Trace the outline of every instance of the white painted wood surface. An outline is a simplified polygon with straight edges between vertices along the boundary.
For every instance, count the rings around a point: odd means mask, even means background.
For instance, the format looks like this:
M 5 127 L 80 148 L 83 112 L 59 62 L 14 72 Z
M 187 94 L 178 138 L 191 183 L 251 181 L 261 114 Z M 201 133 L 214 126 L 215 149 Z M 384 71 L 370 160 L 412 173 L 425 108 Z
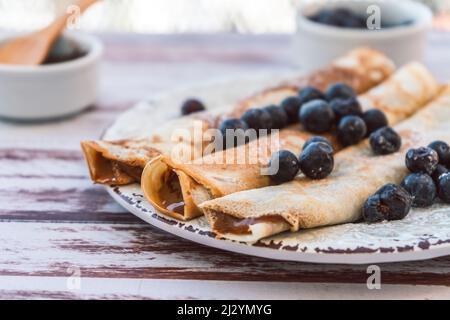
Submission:
M 381 265 L 383 291 L 372 292 L 366 288 L 366 266 L 320 265 L 272 261 L 225 252 L 195 244 L 172 236 L 145 224 L 116 204 L 101 186 L 91 185 L 79 148 L 79 140 L 97 137 L 122 112 L 141 99 L 191 83 L 207 81 L 212 78 L 229 77 L 263 71 L 289 71 L 289 39 L 285 36 L 271 36 L 255 37 L 231 35 L 199 36 L 149 36 L 103 35 L 107 51 L 102 68 L 102 83 L 99 103 L 76 117 L 52 123 L 28 124 L 0 122 L 0 298 L 224 298 L 235 299 L 234 291 L 239 290 L 242 298 L 448 298 L 450 283 L 450 256 L 428 261 Z M 442 81 L 450 81 L 450 68 L 447 68 L 450 49 L 450 34 L 432 33 L 427 64 Z M 67 288 L 68 268 L 81 271 L 82 290 L 74 291 Z M 267 288 L 271 290 L 271 297 L 266 296 Z
M 188 299 L 209 299 L 244 300 L 256 299 L 269 300 L 320 299 L 339 300 L 343 299 L 358 300 L 398 299 L 402 300 L 413 299 L 431 299 L 446 300 L 450 299 L 450 288 L 445 286 L 383 285 L 378 289 L 369 290 L 365 284 L 346 284 L 266 282 L 256 281 L 252 282 L 238 281 L 215 281 L 209 280 L 195 281 L 191 280 L 125 279 L 82 278 L 79 282 L 70 277 L 34 277 L 0 276 L 0 288 L 9 288 L 5 290 L 0 289 L 0 295 L 4 298 L 13 299 L 26 297 L 28 299 L 51 299 L 55 298 L 76 299 L 175 299 L 183 300 Z M 44 292 L 41 286 L 45 281 L 46 287 Z

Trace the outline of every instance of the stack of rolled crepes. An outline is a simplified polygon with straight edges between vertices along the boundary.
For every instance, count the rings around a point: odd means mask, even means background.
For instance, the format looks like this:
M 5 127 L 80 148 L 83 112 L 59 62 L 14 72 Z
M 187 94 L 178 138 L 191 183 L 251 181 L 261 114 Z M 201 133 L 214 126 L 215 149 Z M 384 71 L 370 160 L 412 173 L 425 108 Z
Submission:
M 436 99 L 442 88 L 424 66 L 418 63 L 411 63 L 395 72 L 391 61 L 380 53 L 369 49 L 357 49 L 338 59 L 328 67 L 309 76 L 266 90 L 242 101 L 227 114 L 211 117 L 207 113 L 185 118 L 181 121 L 189 129 L 195 121 L 201 121 L 205 129 L 216 127 L 221 119 L 238 116 L 249 109 L 279 102 L 288 96 L 296 95 L 299 89 L 308 85 L 315 86 L 322 90 L 332 83 L 343 82 L 351 85 L 359 94 L 358 99 L 364 110 L 378 108 L 385 113 L 391 126 L 395 125 L 403 140 L 402 151 L 386 156 L 374 156 L 366 142 L 343 150 L 333 135 L 327 135 L 337 152 L 335 156 L 335 168 L 330 176 L 323 180 L 310 180 L 299 174 L 294 181 L 272 187 L 269 176 L 261 174 L 261 170 L 268 162 L 272 153 L 281 149 L 286 149 L 298 154 L 306 140 L 314 135 L 303 130 L 298 124 L 281 130 L 277 138 L 279 145 L 274 149 L 267 136 L 235 148 L 184 161 L 174 158 L 171 152 L 174 146 L 185 141 L 172 141 L 168 135 L 155 134 L 145 139 L 109 142 L 103 141 L 88 141 L 81 143 L 88 162 L 92 178 L 95 182 L 113 184 L 126 184 L 142 180 L 142 188 L 147 199 L 159 210 L 178 219 L 188 220 L 205 213 L 213 230 L 220 236 L 245 241 L 254 241 L 283 231 L 356 221 L 359 217 L 362 205 L 368 196 L 384 184 L 390 182 L 397 183 L 405 174 L 405 169 L 401 166 L 405 149 L 433 138 L 446 139 L 441 126 L 450 115 L 450 110 L 444 110 L 449 101 L 450 90 L 446 90 Z M 257 163 L 244 163 L 235 161 L 250 154 L 258 159 Z M 187 139 L 188 148 L 200 148 L 204 147 L 193 144 Z M 431 102 L 423 111 L 418 111 Z

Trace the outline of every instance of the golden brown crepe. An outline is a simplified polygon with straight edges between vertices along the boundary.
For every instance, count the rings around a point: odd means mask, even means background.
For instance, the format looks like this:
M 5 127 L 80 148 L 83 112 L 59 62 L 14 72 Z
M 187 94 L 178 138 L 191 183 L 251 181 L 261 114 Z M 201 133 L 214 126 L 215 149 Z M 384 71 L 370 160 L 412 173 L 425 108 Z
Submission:
M 236 240 L 253 242 L 265 237 L 287 230 L 296 231 L 300 229 L 353 222 L 360 219 L 363 203 L 373 193 L 386 183 L 399 184 L 408 173 L 404 163 L 405 152 L 410 148 L 427 145 L 434 140 L 443 140 L 450 143 L 450 86 L 446 86 L 441 95 L 411 118 L 397 125 L 395 129 L 402 137 L 402 146 L 400 151 L 393 154 L 382 156 L 373 154 L 367 140 L 356 146 L 346 149 L 335 156 L 335 168 L 331 175 L 323 180 L 310 180 L 300 174 L 295 180 L 285 184 L 240 192 L 206 202 L 200 205 L 210 222 L 213 230 L 220 236 Z
M 270 185 L 270 176 L 261 174 L 263 168 L 267 165 L 273 152 L 280 150 L 289 150 L 298 155 L 307 139 L 315 135 L 299 129 L 297 124 L 295 128 L 289 128 L 281 131 L 278 137 L 264 137 L 234 149 L 216 152 L 202 158 L 198 158 L 188 163 L 178 161 L 169 155 L 162 155 L 151 161 L 146 167 L 142 176 L 142 188 L 147 199 L 162 212 L 182 220 L 191 219 L 202 214 L 198 206 L 204 201 L 241 191 L 264 187 Z M 427 69 L 419 63 L 412 63 L 403 67 L 387 80 L 358 98 L 364 110 L 375 108 L 382 110 L 388 118 L 390 125 L 394 125 L 410 116 L 426 104 L 438 93 L 440 86 Z M 333 136 L 327 135 L 336 150 L 342 149 Z M 175 202 L 177 210 L 172 210 Z M 273 143 L 279 141 L 279 146 Z
M 173 147 L 178 147 L 180 143 L 185 144 L 186 148 L 192 148 L 193 155 L 202 155 L 203 145 L 192 145 L 190 140 L 176 139 L 172 136 L 174 129 L 185 129 L 190 133 L 195 125 L 200 125 L 205 131 L 211 128 L 216 128 L 222 118 L 240 117 L 247 109 L 255 107 L 262 107 L 269 104 L 278 103 L 287 96 L 296 95 L 299 89 L 307 85 L 312 85 L 324 90 L 330 84 L 337 82 L 347 83 L 354 88 L 356 92 L 361 93 L 378 84 L 391 75 L 394 70 L 393 62 L 380 52 L 366 48 L 359 48 L 336 60 L 327 67 L 308 76 L 290 80 L 278 86 L 264 90 L 241 101 L 227 113 L 219 115 L 207 112 L 203 112 L 190 116 L 172 120 L 164 124 L 161 128 L 145 139 L 116 141 L 84 141 L 80 143 L 88 165 L 92 180 L 98 183 L 122 185 L 140 181 L 139 174 L 149 160 L 160 154 L 171 154 Z

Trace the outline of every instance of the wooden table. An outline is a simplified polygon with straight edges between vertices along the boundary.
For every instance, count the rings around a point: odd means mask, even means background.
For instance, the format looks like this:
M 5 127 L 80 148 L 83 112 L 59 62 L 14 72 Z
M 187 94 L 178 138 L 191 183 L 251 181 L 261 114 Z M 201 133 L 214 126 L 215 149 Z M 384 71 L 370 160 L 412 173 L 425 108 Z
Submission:
M 37 124 L 0 123 L 0 298 L 231 298 L 450 298 L 450 256 L 428 261 L 380 265 L 382 290 L 367 290 L 367 266 L 322 265 L 273 261 L 226 252 L 182 240 L 144 223 L 123 209 L 110 198 L 102 186 L 93 185 L 89 179 L 79 147 L 80 139 L 95 138 L 122 112 L 141 99 L 189 83 L 198 83 L 217 77 L 229 77 L 264 70 L 287 70 L 291 68 L 287 36 L 241 36 L 235 35 L 171 36 L 102 35 L 107 50 L 102 67 L 102 84 L 98 104 L 79 115 L 63 121 Z M 436 32 L 431 34 L 427 63 L 440 80 L 450 80 L 450 67 L 448 57 L 450 50 L 450 34 Z

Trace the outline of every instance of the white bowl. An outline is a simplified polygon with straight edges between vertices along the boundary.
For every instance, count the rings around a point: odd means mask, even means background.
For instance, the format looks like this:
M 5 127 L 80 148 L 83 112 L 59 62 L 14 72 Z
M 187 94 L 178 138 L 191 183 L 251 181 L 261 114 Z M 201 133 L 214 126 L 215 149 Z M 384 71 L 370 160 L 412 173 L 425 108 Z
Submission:
M 432 13 L 430 9 L 421 3 L 408 0 L 385 1 L 365 0 L 331 0 L 327 1 L 309 1 L 300 8 L 297 19 L 297 32 L 294 38 L 294 60 L 306 70 L 311 70 L 325 65 L 335 58 L 356 47 L 367 46 L 384 52 L 399 66 L 414 60 L 422 60 L 427 41 L 426 34 L 432 23 Z M 368 17 L 367 9 L 371 5 L 376 5 L 380 10 L 382 20 L 395 24 L 410 21 L 409 24 L 378 30 L 342 28 L 322 24 L 312 21 L 306 18 L 321 9 L 347 8 L 362 16 Z
M 65 62 L 35 66 L 5 65 L 0 64 L 0 117 L 9 119 L 26 121 L 54 119 L 74 114 L 93 104 L 96 99 L 99 76 L 98 68 L 103 48 L 101 43 L 95 37 L 72 32 L 64 33 L 64 38 L 72 41 L 87 53 L 84 56 Z M 0 42 L 12 36 L 10 35 L 0 37 Z

